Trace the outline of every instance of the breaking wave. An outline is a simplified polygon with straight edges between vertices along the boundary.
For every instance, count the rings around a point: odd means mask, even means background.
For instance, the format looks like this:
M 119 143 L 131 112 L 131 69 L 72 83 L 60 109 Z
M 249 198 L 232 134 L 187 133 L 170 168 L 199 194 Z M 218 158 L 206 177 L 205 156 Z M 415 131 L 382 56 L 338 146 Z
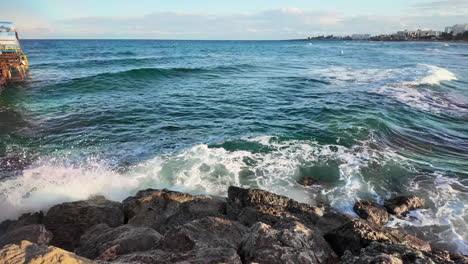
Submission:
M 367 86 L 371 88 L 371 92 L 388 96 L 400 102 L 413 107 L 438 112 L 442 109 L 448 109 L 465 111 L 465 107 L 459 107 L 463 104 L 456 101 L 456 99 L 448 97 L 441 91 L 434 90 L 430 86 L 438 85 L 444 82 L 457 80 L 455 74 L 443 68 L 437 66 L 425 64 L 418 64 L 414 65 L 407 65 L 396 68 L 386 69 L 357 69 L 341 67 L 334 67 L 312 71 L 314 74 L 318 74 L 321 78 L 336 85 L 345 86 L 352 85 Z
M 263 189 L 290 197 L 299 201 L 313 204 L 317 201 L 324 201 L 341 211 L 353 214 L 352 207 L 356 199 L 370 199 L 380 202 L 389 197 L 402 192 L 416 192 L 432 202 L 431 209 L 423 212 L 417 211 L 420 221 L 408 220 L 394 221 L 390 225 L 420 227 L 420 222 L 433 219 L 429 225 L 450 226 L 436 235 L 440 238 L 435 243 L 443 241 L 459 252 L 468 252 L 463 237 L 467 235 L 466 213 L 466 209 L 463 199 L 467 199 L 465 186 L 455 180 L 441 176 L 427 178 L 426 183 L 434 186 L 423 186 L 423 181 L 409 176 L 405 178 L 406 182 L 397 185 L 385 178 L 386 171 L 399 169 L 410 175 L 413 169 L 404 158 L 390 150 L 379 148 L 371 139 L 351 147 L 336 145 L 321 145 L 311 140 L 282 140 L 276 137 L 264 136 L 211 145 L 200 144 L 174 155 L 162 155 L 128 168 L 123 171 L 116 171 L 105 163 L 96 159 L 89 159 L 77 165 L 56 159 L 39 162 L 24 171 L 20 176 L 3 180 L 0 184 L 0 204 L 2 208 L 1 219 L 13 218 L 22 213 L 46 209 L 55 204 L 66 201 L 85 199 L 93 195 L 103 195 L 114 200 L 122 200 L 140 189 L 149 188 L 165 188 L 193 193 L 205 193 L 217 195 L 226 195 L 227 187 L 231 185 Z M 322 183 L 321 186 L 304 187 L 298 184 L 297 180 L 303 177 L 313 177 Z

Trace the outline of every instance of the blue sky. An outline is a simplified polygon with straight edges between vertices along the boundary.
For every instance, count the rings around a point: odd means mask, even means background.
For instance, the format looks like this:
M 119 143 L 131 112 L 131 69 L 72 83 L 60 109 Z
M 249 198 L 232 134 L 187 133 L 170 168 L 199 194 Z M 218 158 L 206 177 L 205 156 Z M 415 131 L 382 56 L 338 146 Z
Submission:
M 240 0 L 232 1 L 210 0 L 86 0 L 20 0 L 14 1 L 0 0 L 0 20 L 14 21 L 22 37 L 29 38 L 130 38 L 161 39 L 277 39 L 298 38 L 322 34 L 389 33 L 404 29 L 430 28 L 442 30 L 445 26 L 457 23 L 468 23 L 468 0 L 408 0 L 378 1 L 362 0 L 358 1 L 344 0 L 292 0 L 288 1 L 272 0 Z

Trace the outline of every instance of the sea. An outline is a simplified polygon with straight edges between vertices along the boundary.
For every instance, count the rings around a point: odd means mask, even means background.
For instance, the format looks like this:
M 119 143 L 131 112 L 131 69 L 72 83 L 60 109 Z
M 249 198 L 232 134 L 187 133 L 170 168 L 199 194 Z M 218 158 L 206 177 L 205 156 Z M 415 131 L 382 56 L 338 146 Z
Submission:
M 357 200 L 372 200 L 382 204 L 386 199 L 400 195 L 417 194 L 426 200 L 426 208 L 413 211 L 404 218 L 392 218 L 388 226 L 398 228 L 431 242 L 432 247 L 468 254 L 468 44 L 432 42 L 298 41 L 187 41 L 165 40 L 21 40 L 22 48 L 29 58 L 30 66 L 27 79 L 10 83 L 0 97 L 0 220 L 13 219 L 23 213 L 44 210 L 57 203 L 85 199 L 98 194 L 119 202 L 142 188 L 165 188 L 197 194 L 226 195 L 230 185 L 263 189 L 310 204 L 327 203 L 337 210 L 354 215 L 353 206 Z M 297 184 L 302 177 L 314 178 L 318 184 L 307 187 Z

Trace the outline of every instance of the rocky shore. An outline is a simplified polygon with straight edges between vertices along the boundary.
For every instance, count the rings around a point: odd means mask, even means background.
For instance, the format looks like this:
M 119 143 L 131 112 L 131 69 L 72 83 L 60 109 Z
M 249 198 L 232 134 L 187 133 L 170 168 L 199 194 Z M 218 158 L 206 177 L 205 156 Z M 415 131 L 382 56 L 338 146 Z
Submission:
M 143 190 L 121 202 L 110 201 L 100 196 L 81 201 L 60 204 L 52 207 L 45 214 L 41 212 L 23 215 L 15 221 L 6 221 L 0 224 L 0 264 L 33 263 L 110 263 L 123 264 L 170 263 L 342 263 L 350 264 L 367 263 L 390 263 L 394 264 L 419 263 L 468 263 L 468 257 L 434 249 L 426 242 L 396 229 L 384 226 L 391 214 L 399 218 L 412 210 L 424 207 L 424 200 L 414 195 L 397 197 L 386 201 L 383 205 L 370 201 L 360 201 L 355 204 L 354 210 L 361 218 L 337 212 L 325 205 L 318 207 L 300 203 L 286 197 L 261 190 L 229 187 L 228 198 L 204 195 L 194 195 L 166 190 Z

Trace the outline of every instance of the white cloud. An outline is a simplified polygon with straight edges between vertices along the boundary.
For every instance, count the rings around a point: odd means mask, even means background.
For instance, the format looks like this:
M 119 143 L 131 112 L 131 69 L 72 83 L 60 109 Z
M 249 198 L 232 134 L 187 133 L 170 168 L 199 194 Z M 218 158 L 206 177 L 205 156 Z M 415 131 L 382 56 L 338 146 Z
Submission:
M 306 37 L 310 35 L 325 34 L 336 34 L 369 33 L 373 34 L 384 33 L 389 33 L 404 29 L 414 29 L 420 27 L 438 29 L 442 29 L 447 25 L 466 22 L 468 16 L 460 15 L 437 15 L 429 17 L 424 15 L 400 16 L 349 16 L 335 11 L 302 9 L 294 7 L 265 10 L 257 13 L 222 14 L 224 15 L 195 13 L 173 12 L 157 12 L 142 16 L 132 17 L 87 17 L 76 19 L 68 19 L 55 22 L 56 28 L 50 28 L 49 37 L 96 38 L 156 38 L 189 39 L 285 39 Z M 25 28 L 25 34 L 29 37 L 35 37 L 38 32 L 30 28 Z M 43 26 L 39 28 L 47 28 Z
M 463 14 L 468 16 L 468 0 L 439 0 L 441 1 L 422 2 L 418 2 L 411 6 L 415 9 L 413 12 L 421 14 L 422 13 L 427 15 L 436 14 L 443 16 L 458 15 L 463 15 Z

